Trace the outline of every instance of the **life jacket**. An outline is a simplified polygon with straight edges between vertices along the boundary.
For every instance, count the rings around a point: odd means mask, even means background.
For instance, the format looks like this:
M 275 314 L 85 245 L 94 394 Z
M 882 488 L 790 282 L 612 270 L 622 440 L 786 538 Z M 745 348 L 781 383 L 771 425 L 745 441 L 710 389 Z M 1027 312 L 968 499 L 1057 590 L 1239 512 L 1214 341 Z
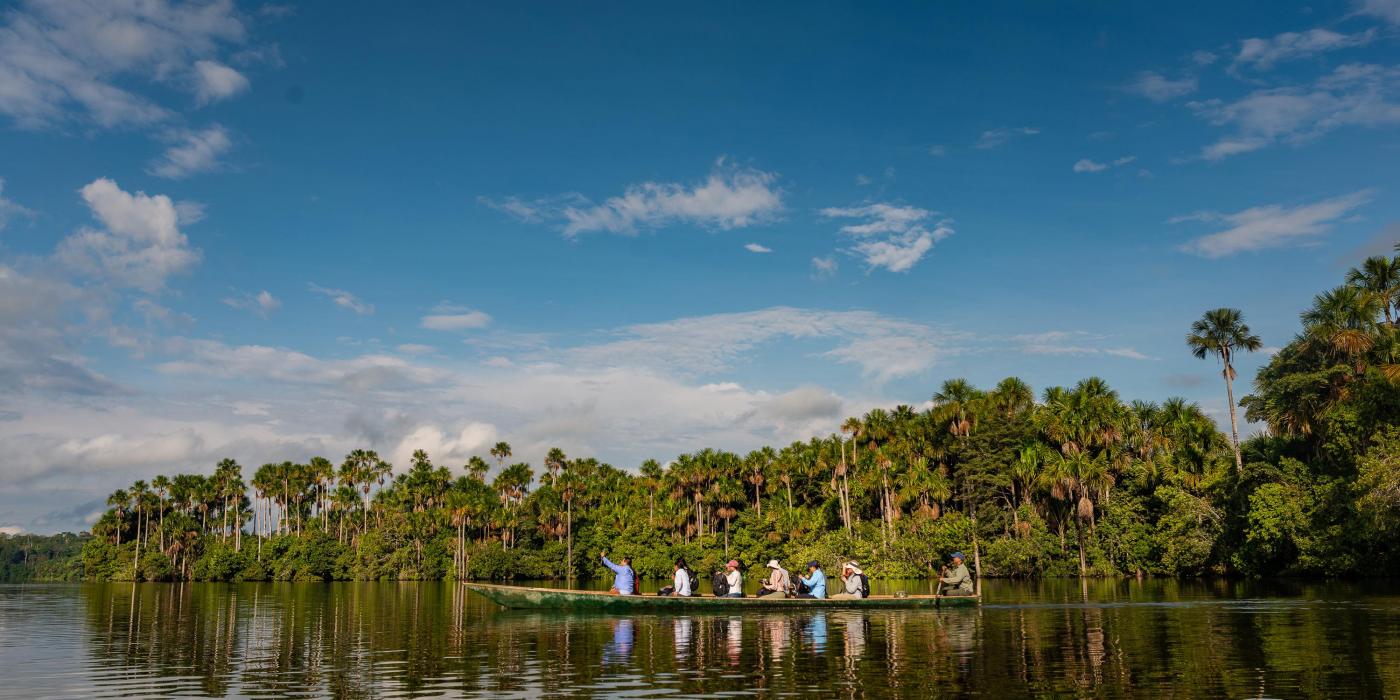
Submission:
M 870 595 L 870 588 L 868 576 L 863 573 L 859 575 L 860 579 L 860 592 L 862 598 L 868 598 Z
M 713 573 L 712 580 L 712 588 L 715 596 L 723 596 L 729 594 L 729 584 L 724 571 Z

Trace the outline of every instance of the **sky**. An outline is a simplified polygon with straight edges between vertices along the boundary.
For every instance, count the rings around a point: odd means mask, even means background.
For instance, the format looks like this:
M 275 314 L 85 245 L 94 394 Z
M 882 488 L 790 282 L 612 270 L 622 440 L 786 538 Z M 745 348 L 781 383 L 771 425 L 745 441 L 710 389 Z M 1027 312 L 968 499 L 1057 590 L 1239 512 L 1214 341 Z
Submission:
M 1243 383 L 1298 331 L 1298 313 L 1357 262 L 1400 241 L 1400 0 L 1299 3 L 709 3 L 402 3 L 392 6 L 138 0 L 24 0 L 0 4 L 0 532 L 83 530 L 112 490 L 158 473 L 209 472 L 225 456 L 245 466 L 372 448 L 401 469 L 417 447 L 454 469 L 502 439 L 536 464 L 550 446 L 629 467 L 708 446 L 740 451 L 836 431 L 842 417 L 893 404 L 925 405 L 943 380 L 963 376 L 984 389 L 1013 374 L 1041 389 L 1099 375 L 1129 400 L 1185 396 L 1228 426 L 1218 365 L 1193 358 L 1183 342 L 1191 322 L 1211 307 L 1238 307 L 1267 348 L 1238 362 Z

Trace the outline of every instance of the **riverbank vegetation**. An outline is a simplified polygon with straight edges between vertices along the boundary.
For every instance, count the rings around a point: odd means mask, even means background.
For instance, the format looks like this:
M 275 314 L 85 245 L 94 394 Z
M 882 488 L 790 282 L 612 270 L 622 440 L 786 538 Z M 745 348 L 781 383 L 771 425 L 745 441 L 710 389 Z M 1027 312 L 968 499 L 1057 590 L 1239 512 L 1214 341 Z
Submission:
M 857 558 L 877 577 L 931 576 L 947 552 L 979 545 L 984 574 L 997 576 L 1234 575 L 1400 575 L 1400 418 L 1399 257 L 1367 260 L 1301 315 L 1302 331 L 1260 370 L 1242 404 L 1246 418 L 1267 428 L 1240 444 L 1234 405 L 1237 356 L 1262 347 L 1235 309 L 1210 310 L 1193 326 L 1181 351 L 1217 363 L 1231 407 L 1228 436 L 1196 405 L 1172 397 L 1159 403 L 1123 400 L 1105 381 L 1092 377 L 1039 392 L 1013 376 L 985 389 L 951 379 L 932 392 L 927 407 L 897 406 L 846 419 L 833 434 L 741 454 L 708 448 L 627 469 L 552 449 L 540 465 L 517 462 L 505 441 L 464 465 L 439 465 L 421 451 L 397 471 L 371 450 L 354 450 L 337 464 L 321 457 L 248 469 L 228 458 L 211 473 L 158 476 L 112 494 L 83 554 L 89 576 L 107 579 L 281 580 L 595 577 L 603 575 L 597 554 L 630 555 L 644 578 L 668 576 L 675 556 L 683 555 L 703 571 L 732 556 L 753 567 L 773 556 L 787 562 Z
M 81 553 L 87 538 L 73 533 L 63 533 L 51 535 L 38 535 L 26 533 L 10 534 L 0 532 L 0 582 L 55 581 L 75 581 L 81 578 Z

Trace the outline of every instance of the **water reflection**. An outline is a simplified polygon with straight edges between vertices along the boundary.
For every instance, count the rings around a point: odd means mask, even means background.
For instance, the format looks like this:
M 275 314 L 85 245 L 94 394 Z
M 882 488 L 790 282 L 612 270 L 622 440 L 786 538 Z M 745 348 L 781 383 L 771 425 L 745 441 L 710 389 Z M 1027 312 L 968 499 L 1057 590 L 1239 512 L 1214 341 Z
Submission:
M 1052 583 L 1031 587 L 1003 587 L 980 610 L 779 612 L 775 613 L 613 616 L 503 611 L 451 584 L 170 584 L 0 587 L 0 668 L 6 669 L 4 693 L 28 698 L 174 695 L 222 697 L 541 697 L 676 694 L 698 697 L 737 691 L 769 694 L 935 696 L 964 694 L 1262 696 L 1381 696 L 1400 693 L 1400 599 L 1387 589 L 1297 589 L 1289 598 L 1269 598 L 1243 584 L 1190 585 L 1177 582 L 1092 582 L 1088 591 Z

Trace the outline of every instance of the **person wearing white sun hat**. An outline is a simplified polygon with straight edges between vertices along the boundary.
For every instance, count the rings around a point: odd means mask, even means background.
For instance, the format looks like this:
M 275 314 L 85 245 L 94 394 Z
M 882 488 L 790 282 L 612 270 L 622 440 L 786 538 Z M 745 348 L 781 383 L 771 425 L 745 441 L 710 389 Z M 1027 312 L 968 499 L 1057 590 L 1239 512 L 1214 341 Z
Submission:
M 786 597 L 792 585 L 790 574 L 776 559 L 770 559 L 766 566 L 770 571 L 769 576 L 762 582 L 757 596 L 781 599 Z
M 864 573 L 855 561 L 849 561 L 843 565 L 841 579 L 843 588 L 842 592 L 831 595 L 830 599 L 861 599 L 866 597 L 868 589 Z

